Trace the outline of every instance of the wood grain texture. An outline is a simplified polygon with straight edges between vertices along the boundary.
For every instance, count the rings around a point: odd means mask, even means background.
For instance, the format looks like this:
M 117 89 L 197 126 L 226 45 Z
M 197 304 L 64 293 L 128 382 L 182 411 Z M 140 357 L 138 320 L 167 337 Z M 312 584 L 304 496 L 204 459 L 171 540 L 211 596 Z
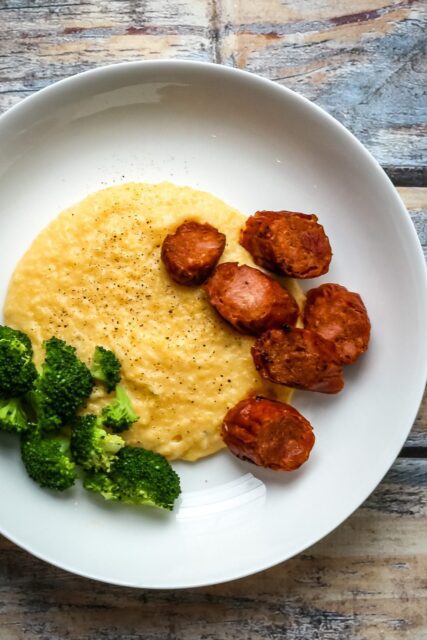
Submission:
M 361 139 L 395 179 L 410 185 L 425 179 L 424 162 L 427 107 L 423 99 L 423 74 L 426 70 L 425 37 L 427 18 L 423 0 L 345 0 L 261 0 L 250 2 L 246 0 L 145 0 L 140 2 L 119 0 L 0 0 L 0 112 L 15 103 L 23 97 L 57 80 L 98 65 L 121 61 L 165 57 L 215 61 L 254 71 L 300 92 L 333 114 Z
M 427 460 L 399 460 L 367 502 L 339 528 L 318 544 L 290 561 L 260 574 L 224 585 L 175 592 L 125 589 L 101 584 L 67 574 L 33 558 L 4 539 L 0 539 L 0 633 L 2 640 L 93 640 L 98 637 L 107 640 L 240 640 L 423 640 L 427 633 L 427 550 L 425 542 L 427 523 Z
M 307 3 L 296 0 L 268 0 L 264 2 L 247 2 L 243 0 L 218 0 L 220 58 L 222 62 L 259 73 L 301 93 L 326 109 L 354 133 L 369 149 L 381 164 L 393 172 L 392 167 L 419 167 L 425 165 L 427 104 L 422 99 L 426 66 L 425 47 L 425 36 L 427 17 L 424 0 L 360 0 L 356 4 L 351 0 L 313 0 Z
M 424 255 L 427 261 L 427 188 L 398 188 L 397 190 L 406 206 L 416 230 L 423 250 Z
M 402 199 L 406 206 L 413 222 L 422 246 L 425 258 L 427 259 L 427 188 L 399 188 L 398 190 Z M 422 449 L 427 449 L 427 391 L 426 391 L 417 417 L 413 427 L 404 447 L 414 447 Z M 407 450 L 406 453 L 412 453 Z
M 161 58 L 200 60 L 213 60 L 215 45 L 212 36 L 212 21 L 213 9 L 210 1 L 200 0 L 146 0 L 142 1 L 104 0 L 81 1 L 77 0 L 0 0 L 0 111 L 4 110 L 33 92 L 67 76 L 98 66 L 117 62 Z

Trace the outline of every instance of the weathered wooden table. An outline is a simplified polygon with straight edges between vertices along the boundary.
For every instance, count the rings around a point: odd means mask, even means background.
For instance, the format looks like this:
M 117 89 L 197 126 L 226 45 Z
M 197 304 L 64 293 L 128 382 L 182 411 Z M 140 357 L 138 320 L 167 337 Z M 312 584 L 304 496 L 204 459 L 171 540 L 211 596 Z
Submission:
M 0 0 L 0 112 L 50 83 L 86 69 L 113 62 L 161 57 L 212 61 L 253 71 L 298 91 L 326 109 L 359 137 L 383 166 L 402 194 L 426 251 L 427 241 L 427 182 L 425 138 L 426 126 L 426 61 L 423 48 L 426 42 L 427 18 L 423 0 L 109 0 Z M 407 442 L 395 464 L 377 490 L 350 519 L 320 543 L 285 564 L 250 578 L 215 587 L 177 592 L 134 590 L 112 587 L 69 575 L 32 557 L 0 537 L 0 640 L 111 639 L 272 639 L 419 640 L 427 638 L 427 414 L 425 401 Z

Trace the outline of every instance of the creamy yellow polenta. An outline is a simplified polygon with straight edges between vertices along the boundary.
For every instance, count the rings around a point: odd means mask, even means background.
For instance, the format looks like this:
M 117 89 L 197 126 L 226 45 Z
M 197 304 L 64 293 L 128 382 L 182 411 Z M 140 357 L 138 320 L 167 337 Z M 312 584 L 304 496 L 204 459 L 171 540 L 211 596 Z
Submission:
M 124 435 L 129 443 L 157 451 L 171 459 L 195 460 L 216 452 L 224 446 L 220 436 L 220 425 L 226 411 L 251 391 L 268 392 L 285 401 L 291 396 L 288 389 L 274 385 L 266 386 L 255 371 L 250 353 L 253 338 L 240 335 L 226 324 L 209 305 L 201 288 L 180 286 L 170 280 L 160 260 L 160 248 L 165 236 L 187 218 L 210 223 L 227 235 L 227 245 L 222 259 L 252 264 L 249 254 L 238 243 L 238 234 L 244 220 L 241 214 L 210 194 L 166 183 L 154 185 L 131 183 L 97 192 L 62 213 L 38 236 L 20 262 L 11 281 L 4 309 L 5 323 L 26 332 L 33 342 L 37 363 L 43 358 L 42 341 L 54 335 L 66 340 L 77 348 L 79 356 L 89 364 L 96 344 L 114 350 L 122 364 L 123 384 L 128 390 L 140 420 Z M 96 413 L 107 400 L 101 388 L 96 388 L 87 409 Z M 295 282 L 290 282 L 294 295 L 302 296 Z

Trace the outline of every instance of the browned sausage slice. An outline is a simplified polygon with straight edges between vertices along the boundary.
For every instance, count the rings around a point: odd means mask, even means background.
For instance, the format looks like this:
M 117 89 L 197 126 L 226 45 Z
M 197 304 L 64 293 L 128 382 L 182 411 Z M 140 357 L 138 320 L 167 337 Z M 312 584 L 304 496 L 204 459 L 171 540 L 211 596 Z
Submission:
M 287 330 L 273 329 L 266 332 L 257 339 L 251 351 L 256 368 L 262 377 L 276 383 L 299 389 L 329 393 L 337 393 L 343 388 L 344 384 L 343 374 L 334 343 L 324 338 L 315 332 L 307 329 L 294 328 Z
M 222 437 L 232 453 L 240 458 L 248 460 L 258 465 L 278 470 L 293 471 L 302 465 L 308 458 L 315 441 L 315 437 L 310 423 L 294 408 L 290 405 L 273 400 L 258 397 L 243 400 L 229 410 L 225 417 L 222 427 Z
M 187 221 L 178 227 L 174 234 L 167 235 L 162 246 L 161 257 L 170 276 L 178 283 L 186 285 L 195 285 L 203 283 L 213 270 L 222 254 L 225 246 L 225 236 L 212 226 L 208 224 L 202 224 L 195 221 Z
M 304 312 L 304 325 L 317 332 L 325 338 L 334 342 L 342 365 L 355 362 L 361 354 L 367 350 L 369 341 L 371 324 L 364 304 L 361 298 L 357 293 L 351 292 L 341 285 L 329 283 L 312 289 L 308 292 Z
M 297 278 L 310 278 L 320 276 L 328 271 L 332 255 L 330 243 L 322 225 L 318 223 L 317 215 L 309 215 L 296 212 L 278 211 L 260 211 L 248 219 L 245 228 L 241 230 L 240 243 L 252 256 L 256 264 L 274 272 Z
M 298 305 L 292 296 L 277 282 L 259 270 L 246 265 L 239 266 L 236 262 L 226 262 L 217 266 L 213 274 L 204 286 L 210 302 L 220 315 L 238 330 L 242 332 L 256 335 L 269 328 L 295 324 L 299 314 Z

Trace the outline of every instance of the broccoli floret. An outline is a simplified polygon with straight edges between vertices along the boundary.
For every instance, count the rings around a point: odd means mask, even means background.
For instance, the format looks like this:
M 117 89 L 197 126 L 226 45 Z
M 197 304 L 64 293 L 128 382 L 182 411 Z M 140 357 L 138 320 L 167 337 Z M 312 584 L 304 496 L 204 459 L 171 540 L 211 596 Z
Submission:
M 121 378 L 120 371 L 121 366 L 119 361 L 113 352 L 101 346 L 97 346 L 95 349 L 91 371 L 93 377 L 104 384 L 108 393 L 112 392 L 119 383 Z
M 6 326 L 0 326 L 0 397 L 6 399 L 24 394 L 30 389 L 37 375 L 36 369 L 32 359 L 33 355 L 33 351 L 30 339 L 22 332 Z
M 102 420 L 104 425 L 112 429 L 114 432 L 119 433 L 129 428 L 132 424 L 138 420 L 139 416 L 137 416 L 133 410 L 129 397 L 124 388 L 120 384 L 116 388 L 116 398 L 108 405 L 103 408 L 102 413 Z
M 101 495 L 107 500 L 118 501 L 119 499 L 116 495 L 116 487 L 114 482 L 108 474 L 99 470 L 98 472 L 88 473 L 84 479 L 83 484 L 85 489 Z
M 34 383 L 34 388 L 29 395 L 32 406 L 35 412 L 37 422 L 43 430 L 55 430 L 72 419 L 77 411 L 84 406 L 92 391 L 94 383 L 90 372 L 84 363 L 79 360 L 76 354 L 76 349 L 58 338 L 53 337 L 44 343 L 46 354 L 41 373 Z
M 109 474 L 100 472 L 89 475 L 84 480 L 85 489 L 101 494 L 106 500 L 114 500 L 136 505 L 150 505 L 169 510 L 173 509 L 174 502 L 181 492 L 179 477 L 165 458 L 157 453 L 140 448 L 126 446 L 119 451 L 113 463 Z
M 26 431 L 28 428 L 28 422 L 20 398 L 13 398 L 9 400 L 0 399 L 0 430 L 20 433 Z
M 85 469 L 90 470 L 104 470 L 108 471 L 117 453 L 125 444 L 124 440 L 120 436 L 107 433 L 103 428 L 99 417 L 92 414 L 79 417 L 72 429 L 70 444 L 71 453 L 74 461 Z
M 68 454 L 69 444 L 66 439 L 58 437 L 46 439 L 41 438 L 39 434 L 36 433 L 27 438 L 23 437 L 21 448 L 21 454 L 23 462 L 29 476 L 42 487 L 63 491 L 74 484 L 76 476 L 75 464 L 71 460 Z

